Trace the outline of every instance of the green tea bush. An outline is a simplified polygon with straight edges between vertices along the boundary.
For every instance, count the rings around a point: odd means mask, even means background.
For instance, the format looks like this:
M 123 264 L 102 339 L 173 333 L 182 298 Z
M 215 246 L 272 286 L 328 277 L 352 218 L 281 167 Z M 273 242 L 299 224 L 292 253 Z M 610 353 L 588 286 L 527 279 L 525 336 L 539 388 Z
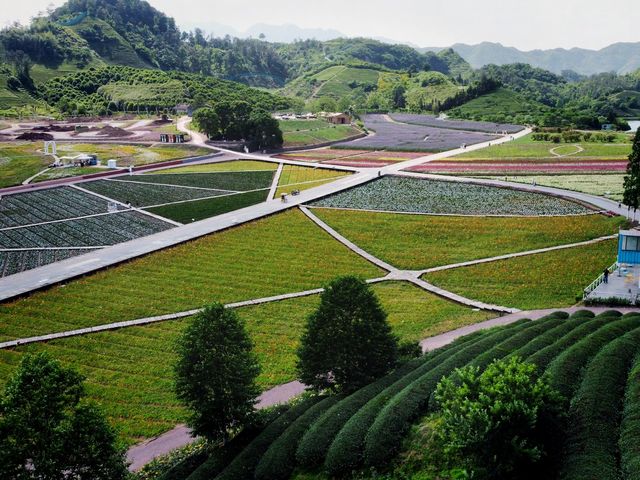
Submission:
M 640 437 L 640 356 L 637 356 L 635 362 L 628 376 L 620 434 L 620 438 L 619 443 L 622 473 L 625 480 L 640 480 L 640 444 L 638 440 Z
M 310 397 L 303 400 L 299 403 L 293 406 L 286 412 L 274 421 L 266 428 L 244 449 L 231 462 L 220 474 L 215 477 L 218 480 L 244 480 L 248 478 L 253 478 L 255 469 L 261 458 L 273 442 L 298 418 L 302 415 L 310 408 L 318 402 L 322 400 L 322 397 Z
M 337 403 L 342 397 L 333 395 L 328 397 L 312 406 L 289 426 L 278 439 L 274 441 L 262 457 L 256 468 L 255 475 L 256 480 L 273 480 L 280 479 L 285 480 L 289 478 L 295 466 L 296 462 L 295 454 L 299 441 L 314 421 L 328 409 Z
M 302 467 L 313 468 L 323 463 L 328 449 L 337 434 L 347 421 L 365 404 L 372 398 L 419 366 L 424 363 L 424 359 L 417 359 L 407 363 L 388 375 L 367 386 L 362 388 L 345 398 L 329 409 L 311 425 L 300 441 L 296 454 L 296 460 Z
M 554 361 L 550 363 L 547 369 L 552 387 L 560 392 L 566 399 L 570 399 L 577 388 L 582 377 L 582 370 L 593 357 L 597 354 L 599 350 L 612 341 L 629 331 L 640 326 L 640 317 L 636 316 L 613 321 L 578 342 L 558 356 Z
M 368 466 L 378 466 L 383 465 L 396 454 L 402 444 L 402 440 L 415 419 L 426 411 L 430 397 L 441 378 L 449 374 L 456 368 L 462 367 L 483 353 L 489 350 L 522 331 L 534 326 L 533 322 L 529 321 L 509 327 L 503 328 L 462 349 L 454 354 L 448 355 L 446 359 L 437 366 L 413 382 L 389 400 L 380 411 L 365 436 L 364 457 L 364 463 Z
M 571 403 L 569 426 L 567 433 L 566 452 L 560 476 L 561 480 L 582 480 L 586 479 L 617 480 L 621 477 L 618 461 L 618 448 L 619 430 L 625 386 L 627 382 L 629 371 L 640 348 L 640 325 L 636 328 L 605 345 L 596 355 L 587 368 L 582 383 Z

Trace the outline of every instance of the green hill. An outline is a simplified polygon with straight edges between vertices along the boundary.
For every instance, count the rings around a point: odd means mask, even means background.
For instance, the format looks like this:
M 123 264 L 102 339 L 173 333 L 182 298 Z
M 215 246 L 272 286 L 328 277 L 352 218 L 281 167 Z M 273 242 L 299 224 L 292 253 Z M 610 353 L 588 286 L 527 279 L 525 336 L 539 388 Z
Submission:
M 529 100 L 524 96 L 504 88 L 500 88 L 494 92 L 476 98 L 460 106 L 447 111 L 447 114 L 452 117 L 479 121 L 510 122 L 517 124 L 534 124 L 542 116 L 549 113 L 551 109 L 543 104 Z

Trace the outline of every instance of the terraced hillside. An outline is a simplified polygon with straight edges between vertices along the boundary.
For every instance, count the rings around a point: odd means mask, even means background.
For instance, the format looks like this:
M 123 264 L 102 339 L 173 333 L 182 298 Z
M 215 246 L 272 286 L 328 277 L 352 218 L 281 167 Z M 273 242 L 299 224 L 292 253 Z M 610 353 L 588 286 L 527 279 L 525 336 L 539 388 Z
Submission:
M 195 465 L 169 478 L 194 480 L 206 478 L 224 479 L 241 478 L 275 479 L 344 476 L 360 470 L 374 468 L 389 472 L 392 479 L 399 464 L 391 461 L 403 448 L 405 438 L 411 427 L 435 408 L 432 394 L 440 379 L 451 374 L 457 368 L 472 365 L 483 369 L 496 359 L 518 357 L 537 366 L 536 375 L 548 375 L 552 386 L 563 395 L 568 412 L 561 467 L 556 477 L 565 480 L 637 478 L 640 453 L 637 448 L 638 376 L 640 344 L 640 313 L 623 315 L 612 310 L 596 316 L 590 312 L 582 311 L 571 315 L 559 312 L 535 321 L 523 319 L 509 325 L 478 332 L 460 338 L 452 343 L 405 364 L 389 375 L 347 396 L 310 397 L 294 405 L 272 422 L 236 453 L 225 455 L 218 452 L 194 470 Z

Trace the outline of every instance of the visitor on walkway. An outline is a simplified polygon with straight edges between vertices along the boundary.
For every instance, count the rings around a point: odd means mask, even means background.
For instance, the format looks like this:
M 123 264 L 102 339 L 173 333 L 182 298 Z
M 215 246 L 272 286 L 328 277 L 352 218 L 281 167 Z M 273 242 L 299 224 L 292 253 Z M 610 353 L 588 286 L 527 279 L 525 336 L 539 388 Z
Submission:
M 604 279 L 604 283 L 607 284 L 608 284 L 609 273 L 610 273 L 608 268 L 605 268 L 604 273 L 603 271 Z

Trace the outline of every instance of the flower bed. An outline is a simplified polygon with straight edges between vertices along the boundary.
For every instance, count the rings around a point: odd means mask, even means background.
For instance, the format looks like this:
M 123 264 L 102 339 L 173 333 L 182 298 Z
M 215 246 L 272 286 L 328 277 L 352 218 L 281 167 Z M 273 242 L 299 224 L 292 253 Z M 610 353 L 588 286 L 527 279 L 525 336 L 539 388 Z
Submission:
M 81 186 L 86 189 L 124 203 L 129 202 L 134 206 L 139 207 L 146 207 L 163 204 L 211 197 L 228 194 L 228 191 L 216 190 L 209 190 L 190 188 L 138 183 L 110 180 L 99 180 L 85 183 Z
M 463 215 L 571 215 L 591 212 L 586 207 L 570 201 L 545 195 L 509 189 L 454 182 L 427 180 L 395 176 L 382 178 L 364 185 L 316 201 L 311 205 L 332 208 L 345 208 L 384 211 Z
M 149 216 L 135 212 L 129 211 L 106 215 L 43 225 L 0 231 L 0 248 L 9 248 L 13 249 L 22 248 L 60 247 L 78 247 L 111 245 L 159 232 L 172 227 L 170 224 Z
M 497 139 L 499 136 L 475 132 L 400 123 L 389 121 L 382 115 L 367 115 L 362 118 L 367 129 L 375 131 L 374 135 L 352 142 L 341 143 L 335 146 L 350 148 L 354 147 L 367 149 L 434 152 L 450 150 L 466 145 L 470 145 Z
M 525 174 L 540 173 L 557 174 L 580 173 L 601 173 L 624 172 L 628 162 L 624 160 L 604 160 L 566 159 L 550 160 L 541 161 L 511 161 L 505 160 L 465 162 L 457 161 L 444 161 L 427 163 L 413 167 L 407 170 L 425 173 L 452 174 Z
M 511 133 L 516 133 L 524 129 L 524 127 L 510 124 L 500 124 L 492 122 L 481 122 L 462 120 L 441 119 L 437 117 L 429 115 L 411 114 L 401 114 L 397 113 L 389 115 L 393 120 L 404 123 L 442 128 L 491 133 L 502 134 L 502 132 Z
M 139 182 L 186 186 L 221 190 L 244 191 L 266 188 L 270 187 L 273 179 L 274 171 L 264 170 L 266 171 L 244 172 L 190 173 L 186 174 L 172 173 L 150 173 L 142 175 L 135 175 L 128 177 L 122 177 L 121 180 L 131 180 Z
M 6 251 L 0 251 L 0 277 L 12 275 L 21 272 L 59 261 L 88 252 L 90 250 L 78 249 L 65 249 L 63 250 L 40 250 Z
M 0 202 L 0 228 L 12 227 L 89 215 L 107 212 L 108 202 L 92 195 L 67 187 L 49 189 L 4 196 Z

